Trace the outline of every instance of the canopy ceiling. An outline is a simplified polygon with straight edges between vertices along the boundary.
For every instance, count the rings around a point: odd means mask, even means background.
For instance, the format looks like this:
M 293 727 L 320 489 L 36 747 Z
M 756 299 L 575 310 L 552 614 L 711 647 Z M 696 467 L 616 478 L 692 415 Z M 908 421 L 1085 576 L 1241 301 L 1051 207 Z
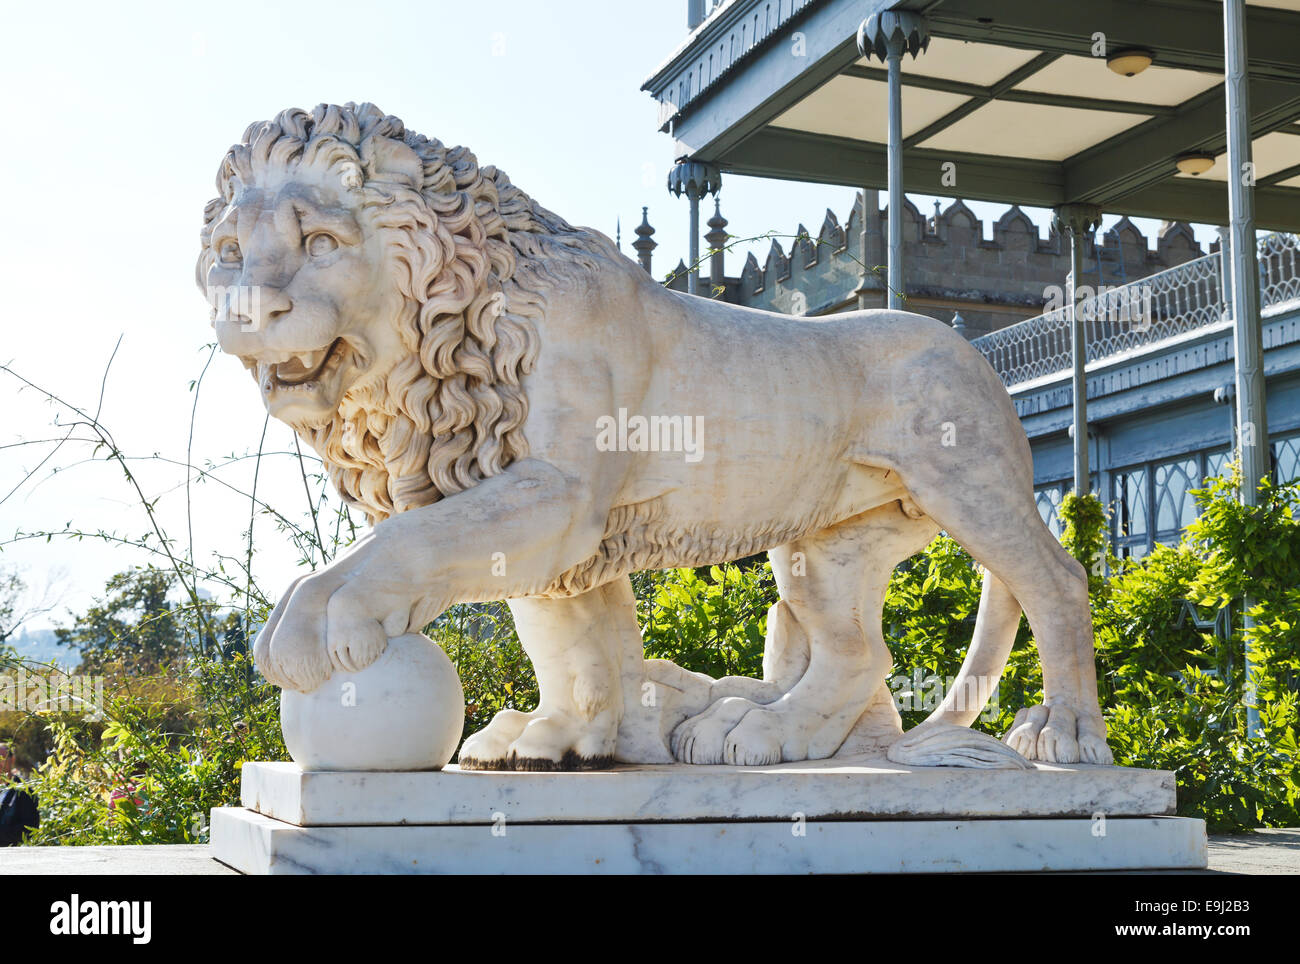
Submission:
M 1069 202 L 1099 203 L 1108 212 L 1215 223 L 1227 222 L 1222 5 L 1216 0 L 1090 0 L 1086 3 L 1008 0 L 731 0 L 704 22 L 644 86 L 660 100 L 664 128 L 678 140 L 678 152 L 737 173 L 874 188 L 885 188 L 886 75 L 881 64 L 859 58 L 854 40 L 858 23 L 874 11 L 909 8 L 926 16 L 933 39 L 927 52 L 903 61 L 904 184 L 907 191 L 1045 206 Z M 1250 114 L 1257 182 L 1256 216 L 1259 227 L 1300 231 L 1300 0 L 1247 0 Z M 1153 66 L 1130 78 L 1114 73 L 1093 50 L 1096 33 L 1104 33 L 1108 53 L 1127 47 L 1145 47 L 1154 53 Z M 1190 151 L 1217 155 L 1213 169 L 1197 177 L 1177 173 L 1174 158 Z M 945 169 L 956 175 L 956 184 L 942 183 Z

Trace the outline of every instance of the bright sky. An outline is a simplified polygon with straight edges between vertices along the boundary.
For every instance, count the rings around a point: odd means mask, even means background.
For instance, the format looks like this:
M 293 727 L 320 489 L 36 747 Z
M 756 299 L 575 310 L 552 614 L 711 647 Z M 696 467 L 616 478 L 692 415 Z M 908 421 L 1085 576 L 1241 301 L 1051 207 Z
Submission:
M 222 153 L 249 124 L 293 105 L 308 109 L 319 102 L 372 101 L 427 136 L 468 147 L 567 220 L 613 233 L 620 218 L 627 251 L 644 204 L 657 231 L 656 274 L 662 275 L 687 253 L 687 204 L 665 191 L 673 143 L 656 129 L 657 107 L 639 85 L 684 37 L 686 0 L 556 0 L 248 2 L 221 3 L 30 3 L 9 5 L 0 22 L 0 81 L 15 112 L 0 132 L 2 362 L 73 404 L 95 411 L 106 364 L 121 338 L 103 393 L 101 420 L 112 432 L 181 553 L 188 544 L 184 462 L 202 465 L 257 448 L 265 415 L 253 382 L 234 359 L 217 354 L 201 384 L 188 459 L 191 413 L 212 334 L 206 305 L 192 282 L 201 216 Z M 90 460 L 90 445 L 14 444 L 62 436 L 52 421 L 71 417 L 0 371 L 0 543 L 16 532 L 73 528 L 140 536 L 149 524 L 118 466 Z M 150 558 L 140 551 L 95 541 L 39 540 L 7 545 L 0 560 L 37 586 L 56 583 L 63 606 L 35 628 L 85 608 L 111 574 Z M 853 190 L 726 176 L 722 196 L 730 232 L 742 237 L 818 226 L 828 205 L 844 220 Z M 225 555 L 232 573 L 245 553 L 250 503 L 210 480 L 191 489 L 195 558 L 206 565 Z M 297 519 L 307 506 L 296 460 L 270 455 L 261 463 L 257 494 Z M 255 573 L 273 595 L 296 575 L 296 555 L 269 519 L 258 518 Z M 246 460 L 217 471 L 219 479 L 247 492 L 255 463 Z M 291 432 L 272 422 L 264 448 L 270 452 L 293 451 Z M 971 205 L 989 222 L 1002 212 L 998 205 Z M 743 253 L 731 256 L 727 272 L 738 273 Z M 4 499 L 33 468 L 35 476 Z M 912 198 L 928 213 L 930 198 Z M 1047 213 L 1030 211 L 1041 227 Z M 1139 224 L 1153 238 L 1155 223 Z

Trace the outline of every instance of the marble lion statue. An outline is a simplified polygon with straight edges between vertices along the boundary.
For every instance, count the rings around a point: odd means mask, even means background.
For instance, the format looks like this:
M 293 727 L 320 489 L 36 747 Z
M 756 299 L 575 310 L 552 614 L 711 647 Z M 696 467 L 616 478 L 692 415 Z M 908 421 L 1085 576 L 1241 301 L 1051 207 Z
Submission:
M 219 164 L 218 197 L 206 205 L 197 280 L 212 301 L 218 342 L 253 374 L 267 408 L 319 453 L 339 494 L 373 524 L 345 555 L 290 585 L 256 640 L 255 661 L 269 681 L 304 692 L 374 662 L 392 638 L 426 625 L 452 604 L 506 599 L 541 688 L 535 712 L 504 711 L 460 748 L 463 768 L 576 770 L 626 762 L 762 765 L 876 750 L 902 762 L 989 766 L 1111 761 L 1098 700 L 1086 574 L 1042 523 L 1033 500 L 1031 451 L 1007 392 L 983 357 L 943 323 L 911 313 L 878 309 L 803 320 L 667 290 L 597 231 L 568 225 L 468 151 L 417 134 L 371 104 L 292 109 L 250 126 Z M 767 550 L 781 599 L 768 613 L 763 679 L 712 679 L 644 656 L 629 573 L 637 570 L 721 563 Z M 889 574 L 944 529 L 986 569 L 975 634 L 954 689 L 926 722 L 904 734 L 886 680 L 893 666 L 880 621 Z M 969 729 L 984 704 L 956 698 L 971 681 L 1000 678 L 1024 608 L 1043 663 L 1044 703 L 1021 711 L 1003 742 Z

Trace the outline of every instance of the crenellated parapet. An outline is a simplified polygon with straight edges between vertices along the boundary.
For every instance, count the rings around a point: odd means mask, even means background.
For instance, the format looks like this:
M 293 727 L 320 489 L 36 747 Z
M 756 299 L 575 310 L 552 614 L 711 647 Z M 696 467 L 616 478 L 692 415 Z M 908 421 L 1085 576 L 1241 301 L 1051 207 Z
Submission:
M 971 338 L 1041 312 L 1052 286 L 1063 286 L 1069 269 L 1068 247 L 1053 228 L 1044 235 L 1021 208 L 1013 205 L 989 226 L 964 202 L 958 199 L 928 217 L 905 198 L 903 230 L 908 308 L 949 321 L 959 309 Z M 867 308 L 884 305 L 887 211 L 870 203 L 864 217 L 861 193 L 843 223 L 828 209 L 815 235 L 801 223 L 794 231 L 775 234 L 762 261 L 750 251 L 738 276 L 727 287 L 728 299 L 745 305 L 797 314 L 825 314 L 857 307 L 860 297 Z M 1083 285 L 1120 285 L 1203 255 L 1188 223 L 1176 222 L 1163 225 L 1153 245 L 1129 218 L 1122 218 L 1111 231 L 1085 242 Z

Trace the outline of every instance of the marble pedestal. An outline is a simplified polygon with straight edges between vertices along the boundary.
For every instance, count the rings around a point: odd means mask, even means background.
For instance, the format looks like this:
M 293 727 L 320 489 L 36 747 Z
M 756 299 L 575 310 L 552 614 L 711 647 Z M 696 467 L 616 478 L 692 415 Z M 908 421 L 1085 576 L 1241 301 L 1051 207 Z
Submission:
M 803 873 L 1102 870 L 1206 867 L 1206 840 L 1203 821 L 1174 817 L 1175 791 L 1172 773 L 1111 767 L 1039 765 L 1030 771 L 904 767 L 879 759 L 831 760 L 768 767 L 642 766 L 583 773 L 468 772 L 455 767 L 425 773 L 305 771 L 291 763 L 250 763 L 243 766 L 242 806 L 212 812 L 212 856 L 245 873 Z

